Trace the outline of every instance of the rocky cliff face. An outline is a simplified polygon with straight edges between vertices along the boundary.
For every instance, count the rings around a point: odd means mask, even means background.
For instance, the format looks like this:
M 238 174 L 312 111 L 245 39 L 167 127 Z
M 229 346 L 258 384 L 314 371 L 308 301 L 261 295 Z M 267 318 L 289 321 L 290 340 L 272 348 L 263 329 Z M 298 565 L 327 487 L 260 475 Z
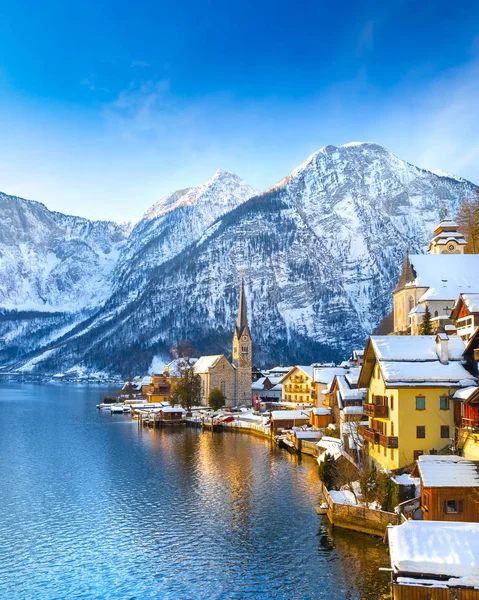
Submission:
M 75 311 L 99 306 L 109 295 L 112 283 L 112 276 L 121 250 L 126 243 L 131 228 L 129 224 L 119 225 L 113 222 L 94 221 L 50 211 L 43 204 L 10 196 L 0 193 L 0 304 L 1 308 L 47 311 Z
M 353 346 L 361 346 L 391 307 L 391 297 L 407 248 L 412 252 L 424 251 L 446 203 L 451 214 L 456 214 L 464 197 L 473 195 L 477 187 L 461 178 L 424 171 L 403 161 L 376 144 L 358 143 L 340 147 L 328 146 L 313 155 L 301 166 L 268 191 L 250 198 L 251 189 L 232 174 L 219 173 L 204 187 L 181 191 L 157 203 L 136 226 L 116 263 L 113 292 L 97 312 L 58 339 L 60 344 L 24 367 L 32 370 L 62 371 L 80 364 L 86 369 L 122 373 L 147 369 L 155 355 L 166 356 L 171 345 L 182 339 L 190 339 L 201 353 L 229 352 L 236 307 L 240 272 L 244 268 L 256 363 L 314 361 L 346 358 Z

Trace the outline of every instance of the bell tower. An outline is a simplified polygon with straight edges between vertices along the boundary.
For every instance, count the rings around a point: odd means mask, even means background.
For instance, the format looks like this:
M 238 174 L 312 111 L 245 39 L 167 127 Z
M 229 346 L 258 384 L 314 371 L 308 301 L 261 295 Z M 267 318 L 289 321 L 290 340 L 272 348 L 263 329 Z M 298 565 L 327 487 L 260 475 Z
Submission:
M 444 208 L 444 216 L 441 222 L 435 230 L 435 236 L 431 241 L 428 249 L 428 253 L 433 254 L 464 254 L 464 249 L 467 243 L 467 241 L 463 235 L 458 230 L 458 225 L 452 219 L 448 217 L 447 210 L 447 205 Z
M 247 318 L 247 311 L 246 298 L 244 284 L 244 273 L 243 271 L 241 282 L 237 322 L 233 333 L 232 352 L 233 364 L 235 368 L 235 396 L 236 404 L 243 404 L 250 405 L 252 401 L 252 343 L 250 331 Z

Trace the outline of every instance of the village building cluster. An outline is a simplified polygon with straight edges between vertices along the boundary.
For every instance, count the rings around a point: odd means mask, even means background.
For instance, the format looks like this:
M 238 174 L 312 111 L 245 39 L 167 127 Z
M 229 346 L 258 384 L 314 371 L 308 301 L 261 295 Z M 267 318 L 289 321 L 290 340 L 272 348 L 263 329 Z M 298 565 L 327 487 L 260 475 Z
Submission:
M 361 501 L 358 481 L 349 481 L 341 490 L 325 489 L 323 509 L 333 523 L 371 533 L 383 533 L 388 528 L 394 599 L 429 598 L 430 589 L 441 590 L 433 598 L 454 597 L 479 598 L 479 301 L 479 255 L 463 254 L 466 241 L 455 223 L 445 214 L 425 255 L 407 255 L 393 298 L 393 328 L 388 335 L 370 335 L 365 348 L 352 350 L 351 358 L 339 365 L 323 364 L 280 366 L 267 370 L 253 368 L 251 331 L 248 323 L 244 277 L 241 281 L 237 321 L 232 336 L 232 362 L 223 354 L 187 359 L 201 379 L 201 402 L 206 407 L 213 388 L 222 391 L 226 411 L 238 407 L 252 407 L 236 419 L 223 413 L 215 422 L 239 427 L 242 421 L 290 450 L 316 456 L 320 465 L 331 460 L 354 480 L 368 468 L 387 475 L 398 489 L 396 512 L 381 511 L 381 506 Z M 168 363 L 163 373 L 129 383 L 152 404 L 168 403 L 181 376 L 181 358 Z M 357 518 L 353 526 L 343 515 L 341 505 L 347 505 L 349 511 L 360 504 L 364 525 Z M 449 552 L 447 545 L 457 549 L 457 561 L 438 556 Z M 467 590 L 467 596 L 454 596 L 455 590 Z M 214 429 L 215 413 L 207 419 Z

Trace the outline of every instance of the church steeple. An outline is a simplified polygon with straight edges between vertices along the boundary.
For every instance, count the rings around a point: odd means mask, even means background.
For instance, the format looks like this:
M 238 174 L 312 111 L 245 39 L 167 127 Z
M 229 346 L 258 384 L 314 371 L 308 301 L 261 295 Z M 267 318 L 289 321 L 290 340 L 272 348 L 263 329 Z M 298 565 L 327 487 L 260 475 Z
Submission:
M 248 328 L 247 311 L 247 307 L 245 294 L 244 283 L 244 270 L 242 273 L 238 311 L 238 316 L 236 326 L 236 330 L 238 337 L 240 337 L 244 329 Z
M 244 273 L 243 271 L 241 282 L 237 321 L 234 328 L 232 344 L 232 352 L 233 364 L 235 368 L 235 395 L 237 404 L 250 405 L 252 397 L 252 341 L 247 316 L 247 308 L 244 278 Z

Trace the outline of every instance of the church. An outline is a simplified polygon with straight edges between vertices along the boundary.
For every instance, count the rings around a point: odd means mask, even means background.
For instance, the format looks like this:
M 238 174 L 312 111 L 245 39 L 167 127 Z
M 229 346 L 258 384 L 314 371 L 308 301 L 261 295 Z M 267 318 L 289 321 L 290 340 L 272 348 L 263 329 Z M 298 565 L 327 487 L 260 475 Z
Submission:
M 251 405 L 252 401 L 252 342 L 247 315 L 247 307 L 244 280 L 244 275 L 242 273 L 237 320 L 233 331 L 232 346 L 232 364 L 224 354 L 219 355 L 201 356 L 195 363 L 195 372 L 201 377 L 202 385 L 202 403 L 208 406 L 208 398 L 211 390 L 216 388 L 220 390 L 226 398 L 225 406 Z
M 403 267 L 397 287 L 393 293 L 394 303 L 394 334 L 417 334 L 427 306 L 431 314 L 431 323 L 435 332 L 455 333 L 456 326 L 451 316 L 454 307 L 461 294 L 471 294 L 479 291 L 479 255 L 463 253 L 467 242 L 462 233 L 458 232 L 458 225 L 448 217 L 446 211 L 443 219 L 434 232 L 435 236 L 430 242 L 427 254 L 419 255 L 407 255 Z

